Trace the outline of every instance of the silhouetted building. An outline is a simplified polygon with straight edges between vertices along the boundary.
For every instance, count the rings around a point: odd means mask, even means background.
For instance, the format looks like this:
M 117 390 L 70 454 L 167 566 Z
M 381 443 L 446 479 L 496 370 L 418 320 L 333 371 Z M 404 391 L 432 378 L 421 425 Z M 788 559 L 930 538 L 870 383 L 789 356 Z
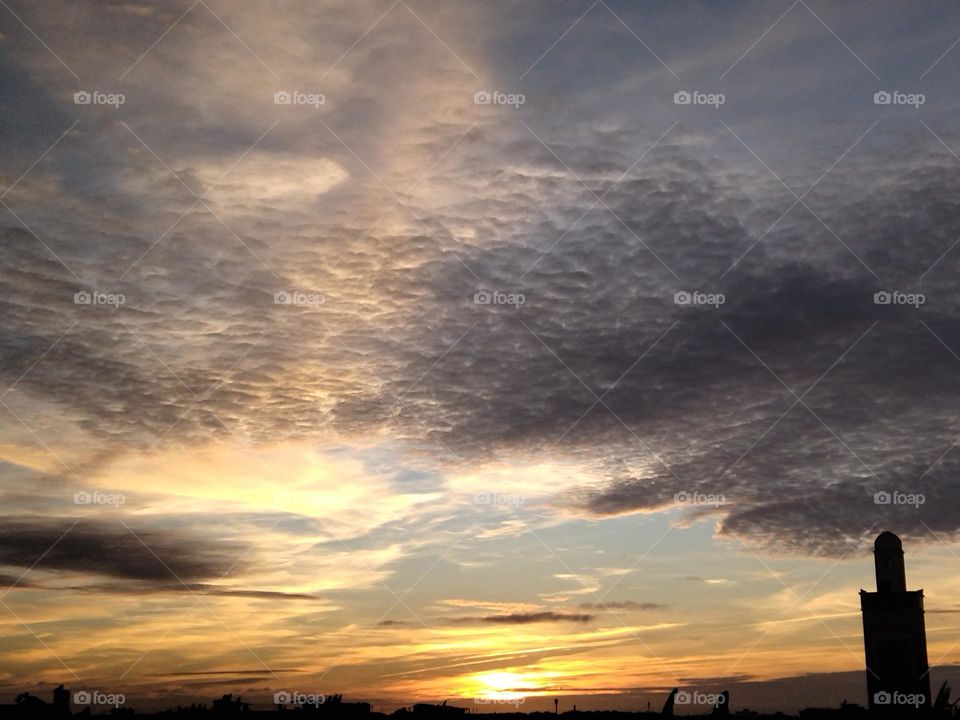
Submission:
M 721 692 L 716 702 L 711 715 L 716 716 L 730 716 L 729 700 L 730 694 L 727 690 Z
M 335 694 L 326 697 L 323 702 L 315 704 L 305 704 L 299 709 L 304 713 L 340 718 L 369 717 L 371 713 L 371 704 L 366 702 L 343 702 L 341 694 Z
M 676 698 L 680 688 L 673 688 L 670 693 L 661 711 L 662 716 L 673 717 L 674 713 Z
M 53 720 L 68 719 L 71 715 L 69 691 L 65 690 L 63 684 L 53 690 L 53 703 L 47 703 L 39 698 L 26 692 L 19 694 L 16 698 L 14 704 L 0 704 L 0 718 L 39 718 Z
M 467 714 L 467 709 L 459 707 L 447 705 L 445 700 L 441 705 L 427 704 L 415 704 L 412 709 L 414 715 L 420 718 L 428 718 L 440 720 L 453 720 L 460 718 Z
M 243 702 L 240 697 L 233 699 L 233 694 L 225 694 L 219 699 L 214 700 L 212 704 L 212 712 L 216 715 L 232 715 L 242 713 L 250 712 L 250 704 Z
M 867 673 L 868 699 L 871 710 L 882 711 L 889 710 L 891 714 L 904 715 L 914 710 L 925 711 L 930 707 L 931 699 L 923 604 L 923 590 L 907 591 L 906 585 L 902 544 L 897 536 L 889 532 L 883 532 L 876 539 L 874 546 L 877 592 L 860 591 Z

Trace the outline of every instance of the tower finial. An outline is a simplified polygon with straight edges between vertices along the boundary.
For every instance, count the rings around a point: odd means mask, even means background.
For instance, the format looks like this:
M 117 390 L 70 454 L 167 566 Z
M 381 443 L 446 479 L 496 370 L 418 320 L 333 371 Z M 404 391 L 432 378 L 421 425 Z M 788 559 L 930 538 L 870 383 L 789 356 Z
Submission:
M 899 537 L 892 532 L 884 531 L 876 538 L 874 546 L 876 579 L 878 592 L 906 592 L 906 585 L 902 543 Z

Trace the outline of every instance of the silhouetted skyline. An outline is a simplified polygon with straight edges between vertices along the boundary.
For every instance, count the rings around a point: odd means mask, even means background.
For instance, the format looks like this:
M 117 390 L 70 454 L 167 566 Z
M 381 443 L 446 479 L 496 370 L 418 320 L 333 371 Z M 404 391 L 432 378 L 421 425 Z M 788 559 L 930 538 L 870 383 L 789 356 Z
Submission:
M 833 717 L 896 717 L 917 716 L 943 718 L 955 717 L 955 701 L 951 701 L 951 688 L 944 681 L 936 698 L 931 698 L 923 613 L 923 590 L 907 591 L 903 548 L 900 538 L 887 530 L 876 537 L 874 545 L 877 592 L 860 591 L 863 619 L 868 708 L 844 700 L 839 708 L 804 708 L 798 715 L 804 718 Z M 28 693 L 20 693 L 12 705 L 0 705 L 0 712 L 13 717 L 63 717 L 87 713 L 98 706 L 112 715 L 134 714 L 123 695 L 107 695 L 98 691 L 81 690 L 72 694 L 61 685 L 52 691 L 53 698 L 50 704 Z M 344 701 L 341 694 L 327 694 L 280 691 L 274 692 L 272 709 L 258 709 L 260 717 L 290 710 L 332 718 L 361 718 L 384 717 L 383 713 L 373 712 L 370 702 Z M 730 691 L 706 692 L 701 688 L 678 688 L 669 692 L 658 715 L 666 717 L 688 714 L 697 707 L 705 704 L 712 707 L 711 716 L 749 715 L 748 708 L 732 709 Z M 475 698 L 473 708 L 443 701 L 439 704 L 420 702 L 394 710 L 392 717 L 420 720 L 454 720 L 469 714 L 485 714 L 486 706 L 502 699 Z M 188 717 L 247 715 L 255 711 L 252 703 L 228 693 L 208 704 L 198 702 L 159 711 L 158 715 L 171 714 Z M 578 711 L 575 705 L 563 715 L 591 715 L 596 713 L 588 709 Z M 513 702 L 517 715 L 525 697 L 516 697 Z M 555 714 L 559 714 L 560 698 L 554 698 Z M 620 715 L 650 715 L 649 710 Z M 75 714 L 71 708 L 79 706 L 80 712 Z

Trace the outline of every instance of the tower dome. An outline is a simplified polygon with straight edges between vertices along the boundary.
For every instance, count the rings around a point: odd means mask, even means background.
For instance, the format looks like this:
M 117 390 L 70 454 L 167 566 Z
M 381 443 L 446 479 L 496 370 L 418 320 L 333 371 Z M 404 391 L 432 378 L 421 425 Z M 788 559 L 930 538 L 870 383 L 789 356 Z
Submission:
M 892 532 L 884 531 L 876 538 L 874 546 L 877 592 L 906 592 L 906 587 L 902 542 L 899 537 Z

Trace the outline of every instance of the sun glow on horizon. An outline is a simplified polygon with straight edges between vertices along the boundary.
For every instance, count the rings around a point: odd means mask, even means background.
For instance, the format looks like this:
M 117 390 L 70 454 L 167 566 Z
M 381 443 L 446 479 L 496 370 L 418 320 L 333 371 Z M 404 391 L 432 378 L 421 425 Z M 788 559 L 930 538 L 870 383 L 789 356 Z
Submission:
M 528 696 L 535 696 L 543 694 L 550 689 L 544 683 L 550 673 L 538 672 L 527 672 L 497 671 L 471 675 L 468 679 L 470 684 L 463 694 L 467 696 L 494 701 L 519 701 Z

